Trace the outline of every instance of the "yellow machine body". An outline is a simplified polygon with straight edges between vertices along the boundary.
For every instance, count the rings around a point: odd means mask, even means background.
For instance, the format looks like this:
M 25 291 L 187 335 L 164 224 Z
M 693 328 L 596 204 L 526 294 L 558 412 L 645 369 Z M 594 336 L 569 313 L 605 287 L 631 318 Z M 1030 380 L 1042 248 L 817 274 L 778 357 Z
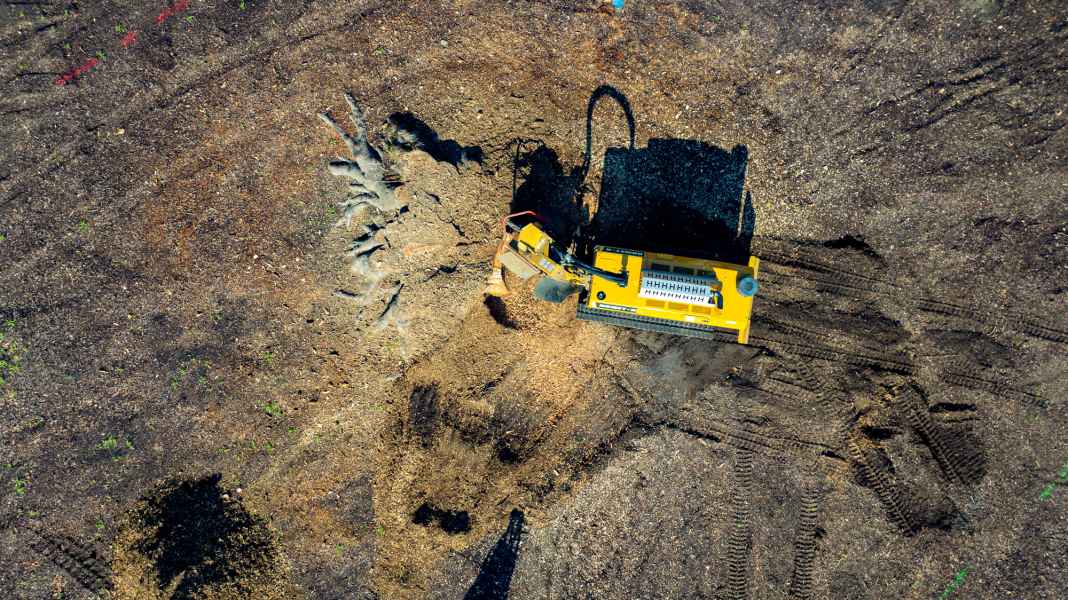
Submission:
M 746 344 L 748 340 L 754 296 L 742 296 L 737 289 L 738 279 L 746 275 L 757 279 L 760 259 L 751 256 L 747 266 L 665 254 L 599 246 L 595 250 L 593 266 L 611 272 L 626 272 L 628 284 L 624 287 L 595 275 L 591 277 L 589 292 L 580 304 L 579 318 L 606 321 L 614 324 L 701 337 L 702 333 L 724 331 L 736 334 L 738 343 Z
M 534 222 L 513 230 L 500 249 L 496 258 L 504 268 L 523 279 L 542 274 L 534 294 L 558 303 L 580 290 L 577 318 L 627 327 L 695 337 L 721 338 L 723 333 L 733 334 L 738 343 L 748 343 L 753 304 L 760 260 L 752 256 L 746 265 L 604 246 L 596 246 L 592 265 L 584 263 L 554 245 L 553 239 Z
M 505 252 L 498 257 L 507 269 L 525 279 L 538 272 L 554 280 L 585 286 L 588 278 L 566 269 L 552 255 L 553 239 L 535 224 L 528 224 L 519 230 Z

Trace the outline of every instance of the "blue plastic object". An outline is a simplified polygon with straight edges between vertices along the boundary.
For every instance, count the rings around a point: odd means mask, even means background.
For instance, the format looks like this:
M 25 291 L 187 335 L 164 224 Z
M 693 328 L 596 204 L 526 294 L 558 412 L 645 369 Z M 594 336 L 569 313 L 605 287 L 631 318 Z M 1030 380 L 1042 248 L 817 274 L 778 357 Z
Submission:
M 617 10 L 622 10 L 624 6 L 624 0 L 614 0 L 612 1 L 613 7 Z
M 751 275 L 744 275 L 737 280 L 737 290 L 740 295 L 744 297 L 751 297 L 755 295 L 759 288 L 758 282 Z

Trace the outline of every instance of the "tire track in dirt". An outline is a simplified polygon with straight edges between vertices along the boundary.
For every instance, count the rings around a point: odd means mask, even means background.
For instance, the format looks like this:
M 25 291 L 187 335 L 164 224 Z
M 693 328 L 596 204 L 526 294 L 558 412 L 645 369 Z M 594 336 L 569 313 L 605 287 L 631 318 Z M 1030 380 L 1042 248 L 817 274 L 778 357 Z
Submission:
M 876 299 L 890 296 L 896 303 L 908 297 L 904 289 L 888 280 L 852 273 L 827 265 L 803 259 L 787 257 L 773 252 L 763 252 L 762 268 L 771 275 L 770 282 L 780 277 L 801 283 L 817 291 L 833 291 L 839 295 L 860 299 Z M 1054 343 L 1068 344 L 1068 331 L 1036 321 L 1034 316 L 1012 310 L 997 314 L 990 314 L 975 309 L 929 297 L 920 297 L 913 306 L 920 311 L 1003 328 Z M 834 276 L 838 280 L 832 281 L 795 271 L 809 271 Z
M 816 536 L 817 524 L 824 495 L 822 487 L 817 484 L 810 484 L 803 488 L 801 499 L 801 509 L 798 527 L 796 531 L 794 545 L 793 568 L 788 587 L 791 596 L 797 600 L 812 600 L 812 573 L 816 552 Z
M 761 269 L 769 268 L 772 273 L 786 277 L 803 279 L 834 287 L 842 287 L 859 291 L 874 290 L 885 294 L 905 290 L 893 282 L 879 277 L 859 273 L 816 261 L 797 255 L 791 256 L 769 249 L 761 249 L 758 253 L 762 260 Z M 840 278 L 836 281 L 831 281 L 824 279 L 817 279 L 803 273 L 807 271 L 819 273 Z M 852 281 L 852 285 L 843 281 Z
M 787 354 L 791 353 L 810 358 L 816 358 L 863 367 L 869 367 L 909 375 L 914 374 L 916 370 L 911 361 L 899 356 L 889 356 L 850 350 L 818 343 L 816 339 L 820 337 L 831 339 L 830 336 L 809 334 L 805 336 L 788 336 L 773 332 L 751 333 L 748 345 L 764 349 L 776 354 Z M 714 342 L 732 344 L 737 342 L 736 336 L 724 332 L 701 330 L 701 337 Z M 658 330 L 655 323 L 645 327 L 650 330 L 668 332 L 667 328 Z M 762 322 L 759 316 L 754 319 L 754 326 L 759 326 Z M 634 321 L 642 321 L 642 317 L 630 317 Z M 677 329 L 670 332 L 680 334 Z
M 846 447 L 849 437 L 855 426 L 857 414 L 853 405 L 845 395 L 840 386 L 828 380 L 816 372 L 810 364 L 793 356 L 788 368 L 796 380 L 795 384 L 807 390 L 819 404 L 833 411 L 839 420 L 835 427 L 830 449 L 820 453 L 820 457 L 834 459 L 818 461 L 814 464 L 810 464 L 808 468 L 817 469 L 826 476 L 843 476 L 849 465 L 848 461 L 836 454 Z
M 25 529 L 34 535 L 28 543 L 32 549 L 64 571 L 81 586 L 90 592 L 97 593 L 111 589 L 110 569 L 100 557 L 91 549 L 68 538 L 42 531 L 34 527 L 28 527 Z
M 750 522 L 750 504 L 752 484 L 753 452 L 748 450 L 738 450 L 734 467 L 734 480 L 731 492 L 733 511 L 733 525 L 728 537 L 727 558 L 727 597 L 733 600 L 745 600 L 748 596 L 749 571 L 751 555 L 752 532 Z
M 954 371 L 946 371 L 942 373 L 942 382 L 965 388 L 985 391 L 995 395 L 999 395 L 1017 400 L 1040 409 L 1045 409 L 1049 407 L 1049 399 L 1034 393 L 1013 387 L 1001 381 L 983 378 L 969 373 Z
M 875 368 L 910 376 L 916 375 L 919 369 L 912 359 L 899 355 L 881 355 L 866 348 L 844 349 L 832 336 L 793 324 L 773 320 L 763 321 L 757 319 L 756 323 L 766 322 L 773 331 L 787 332 L 796 335 L 796 340 L 777 337 L 775 333 L 751 335 L 751 343 L 773 351 L 785 351 L 811 358 L 818 358 L 858 366 Z M 773 252 L 765 252 L 767 271 L 781 274 L 823 289 L 854 299 L 876 300 L 891 295 L 895 300 L 905 296 L 903 290 L 890 281 L 848 272 L 838 268 L 802 258 L 793 258 Z M 1036 322 L 1033 317 L 1014 311 L 993 315 L 960 305 L 929 298 L 922 298 L 914 304 L 916 310 L 960 320 L 971 325 L 982 323 L 984 331 L 1010 330 L 1053 343 L 1068 343 L 1068 331 Z M 1040 395 L 1014 386 L 1001 380 L 976 375 L 977 365 L 958 365 L 946 369 L 938 376 L 944 383 L 969 389 L 983 391 L 1009 398 L 1044 410 L 1050 402 Z M 829 281 L 812 273 L 833 275 L 837 281 Z M 806 274 L 789 273 L 789 269 L 810 271 Z
M 1063 28 L 1051 28 L 1038 38 L 1023 38 L 1018 42 L 978 56 L 945 75 L 938 74 L 928 75 L 926 83 L 897 96 L 880 100 L 851 120 L 850 124 L 835 131 L 833 136 L 838 137 L 848 131 L 864 133 L 863 139 L 888 139 L 898 133 L 910 135 L 932 127 L 950 116 L 967 114 L 972 107 L 992 94 L 1011 88 L 1055 88 L 1052 82 L 1063 69 L 1057 51 L 1064 41 Z M 1008 129 L 1016 129 L 1022 127 L 1010 120 L 1001 124 Z M 1046 137 L 1035 143 L 1040 145 L 1050 138 Z
M 859 434 L 852 434 L 848 442 L 848 452 L 852 462 L 861 478 L 862 482 L 871 488 L 884 508 L 889 519 L 903 535 L 910 536 L 915 533 L 916 528 L 907 509 L 907 504 L 896 482 L 891 475 L 877 465 L 872 465 L 866 456 L 865 442 L 859 438 Z
M 1068 332 L 1036 322 L 1033 317 L 1016 311 L 1007 311 L 1002 314 L 988 314 L 960 305 L 923 297 L 916 306 L 922 311 L 934 314 L 958 318 L 965 321 L 975 321 L 984 323 L 990 326 L 1002 327 L 1008 329 L 1050 342 L 1068 344 Z
M 863 341 L 849 338 L 846 332 L 838 332 L 845 339 L 841 340 L 830 334 L 808 328 L 793 322 L 769 318 L 762 318 L 761 323 L 766 325 L 772 330 L 795 335 L 799 338 L 813 342 L 817 342 L 829 348 L 840 348 L 865 354 L 883 355 L 895 361 L 906 363 L 912 363 L 908 357 L 897 354 L 886 354 L 882 352 L 883 348 L 865 345 Z M 862 335 L 866 332 L 856 332 Z
M 786 402 L 795 402 L 798 398 L 796 393 L 786 393 L 783 391 L 777 391 L 765 385 L 755 383 L 735 382 L 734 385 L 741 388 L 749 389 Z M 803 393 L 803 389 L 799 390 Z M 780 380 L 774 380 L 778 382 Z
M 340 21 L 340 25 L 326 26 L 305 35 L 270 32 L 260 38 L 261 43 L 258 48 L 249 49 L 239 46 L 217 52 L 213 55 L 222 64 L 216 69 L 191 68 L 182 78 L 169 84 L 159 86 L 159 91 L 138 102 L 124 102 L 103 118 L 84 128 L 85 132 L 91 133 L 101 128 L 115 128 L 139 119 L 158 109 L 167 107 L 177 99 L 215 80 L 256 61 L 261 61 L 280 50 L 289 50 L 325 34 L 351 28 L 353 19 L 367 18 L 385 7 L 385 2 L 357 9 L 346 15 L 310 14 L 301 17 L 313 23 L 321 20 Z M 36 176 L 33 171 L 26 170 L 24 175 L 12 179 L 11 183 L 3 188 L 0 194 L 19 194 L 31 188 L 30 181 L 42 181 L 45 175 L 55 171 L 61 161 L 68 160 L 76 155 L 76 149 L 85 142 L 77 136 L 70 136 L 71 140 L 54 146 L 49 152 L 29 158 L 29 162 L 49 171 L 41 176 Z M 65 92 L 65 87 L 50 86 L 50 90 L 46 95 L 51 98 Z M 1 206 L 14 198 L 8 198 Z M 300 27 L 294 22 L 291 26 Z
M 775 458 L 790 457 L 808 460 L 835 449 L 824 444 L 787 437 L 777 437 L 722 423 L 716 419 L 704 417 L 690 413 L 685 413 L 673 420 L 653 424 L 652 426 L 666 426 L 693 435 L 732 446 L 740 451 L 745 451 Z
M 838 420 L 831 443 L 833 449 L 839 451 L 845 447 L 848 436 L 854 425 L 857 414 L 851 399 L 847 397 L 840 386 L 822 376 L 806 361 L 794 357 L 788 365 L 788 369 L 793 375 L 797 385 L 809 392 L 817 404 L 832 412 Z
M 824 379 L 815 372 L 810 364 L 798 357 L 791 357 L 789 361 L 784 361 L 788 371 L 792 373 L 796 382 L 804 389 L 806 389 L 813 394 L 816 399 L 822 404 L 829 407 L 834 406 L 836 398 L 832 398 L 827 389 Z
M 750 334 L 750 344 L 780 354 L 794 354 L 810 358 L 815 358 L 857 366 L 874 368 L 910 376 L 916 372 L 915 366 L 909 361 L 896 357 L 858 352 L 812 342 L 812 338 L 798 337 L 785 337 L 770 333 Z
M 944 430 L 931 419 L 927 401 L 914 386 L 909 385 L 899 390 L 892 403 L 901 407 L 909 424 L 926 444 L 948 480 L 968 485 L 978 484 L 983 475 L 981 466 L 982 456 L 976 453 L 965 453 L 963 446 L 946 436 Z
M 1047 47 L 1055 49 L 1064 39 L 1065 35 L 1054 35 L 1044 39 L 1028 41 L 1013 49 L 1013 60 L 1002 59 L 1000 53 L 978 59 L 971 68 L 955 77 L 951 77 L 941 81 L 933 81 L 919 91 L 929 93 L 928 103 L 933 103 L 933 107 L 924 111 L 919 121 L 905 124 L 903 132 L 912 133 L 936 124 L 951 115 L 959 113 L 977 101 L 997 91 L 1023 85 L 1035 85 L 1036 75 L 1061 70 L 1061 66 L 1056 63 L 1056 54 L 1046 54 Z M 919 92 L 912 97 L 923 102 Z M 1034 73 L 1029 77 L 1020 75 L 1020 73 Z M 1044 84 L 1048 81 L 1043 78 L 1040 83 Z
M 833 282 L 811 278 L 803 275 L 781 270 L 775 263 L 761 264 L 762 269 L 761 278 L 771 286 L 776 286 L 784 288 L 802 288 L 817 292 L 829 291 L 844 296 L 860 300 L 874 300 L 895 292 L 881 292 L 870 287 L 855 286 L 840 282 Z
M 793 401 L 812 402 L 824 403 L 824 399 L 813 392 L 809 388 L 797 381 L 795 377 L 788 375 L 779 375 L 773 372 L 767 379 L 758 389 L 782 399 Z

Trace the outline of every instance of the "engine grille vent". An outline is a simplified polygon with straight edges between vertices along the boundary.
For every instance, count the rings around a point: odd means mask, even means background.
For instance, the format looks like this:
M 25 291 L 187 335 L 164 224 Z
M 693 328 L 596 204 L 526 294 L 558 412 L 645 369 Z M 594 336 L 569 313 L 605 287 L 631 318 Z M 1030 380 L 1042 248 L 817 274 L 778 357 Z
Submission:
M 642 270 L 639 297 L 651 299 L 686 303 L 687 304 L 705 305 L 714 304 L 715 285 L 717 281 L 714 277 L 648 270 Z

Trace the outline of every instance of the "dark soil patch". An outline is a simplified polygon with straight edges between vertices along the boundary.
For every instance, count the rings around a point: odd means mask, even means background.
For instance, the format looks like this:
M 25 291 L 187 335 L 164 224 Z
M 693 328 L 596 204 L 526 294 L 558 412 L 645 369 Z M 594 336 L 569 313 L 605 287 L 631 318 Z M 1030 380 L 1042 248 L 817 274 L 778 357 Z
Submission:
M 168 597 L 176 600 L 200 598 L 225 590 L 237 590 L 233 597 L 261 597 L 262 588 L 281 574 L 281 563 L 275 539 L 264 519 L 248 512 L 239 501 L 233 500 L 220 486 L 221 476 L 217 474 L 194 480 L 167 483 L 133 512 L 132 521 L 136 540 L 130 545 L 133 551 L 148 560 L 154 570 L 161 592 L 169 593 Z
M 431 385 L 429 386 L 417 386 L 411 393 L 409 399 L 409 425 L 413 433 L 419 437 L 424 446 L 428 445 L 430 440 L 436 429 L 439 412 L 437 386 Z
M 429 526 L 435 523 L 444 531 L 451 535 L 467 532 L 471 530 L 470 517 L 467 511 L 455 511 L 439 509 L 425 502 L 412 514 L 412 522 L 419 525 Z
M 879 255 L 875 252 L 873 248 L 864 241 L 862 237 L 850 235 L 845 236 L 831 240 L 827 240 L 822 244 L 825 248 L 834 249 L 849 249 L 859 251 L 873 258 L 880 259 Z

